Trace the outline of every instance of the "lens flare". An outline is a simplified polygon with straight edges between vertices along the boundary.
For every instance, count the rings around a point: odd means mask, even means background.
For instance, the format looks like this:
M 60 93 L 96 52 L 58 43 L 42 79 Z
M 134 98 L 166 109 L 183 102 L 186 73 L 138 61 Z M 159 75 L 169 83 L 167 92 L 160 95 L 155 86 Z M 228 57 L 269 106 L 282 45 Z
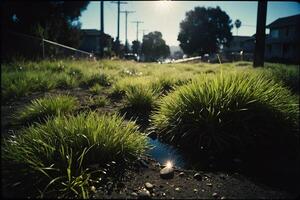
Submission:
M 172 168 L 173 167 L 173 163 L 171 161 L 167 161 L 166 164 L 167 169 L 168 168 Z

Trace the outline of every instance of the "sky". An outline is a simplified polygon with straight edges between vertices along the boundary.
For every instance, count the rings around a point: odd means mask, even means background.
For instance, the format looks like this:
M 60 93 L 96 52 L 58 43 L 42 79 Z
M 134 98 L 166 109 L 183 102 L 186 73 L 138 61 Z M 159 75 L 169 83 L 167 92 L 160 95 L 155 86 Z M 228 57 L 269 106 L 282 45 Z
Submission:
M 136 23 L 132 23 L 132 21 L 143 21 L 143 23 L 139 24 L 139 41 L 141 41 L 143 33 L 142 29 L 145 29 L 145 34 L 154 31 L 159 31 L 161 32 L 166 43 L 171 46 L 178 46 L 179 44 L 177 38 L 180 28 L 179 24 L 185 17 L 185 13 L 193 9 L 197 6 L 203 7 L 214 7 L 218 6 L 229 15 L 230 18 L 233 22 L 237 19 L 241 20 L 242 25 L 238 30 L 238 35 L 249 36 L 254 34 L 256 29 L 257 2 L 253 1 L 172 1 L 124 1 L 128 4 L 121 4 L 120 9 L 122 11 L 126 10 L 131 11 L 135 11 L 135 13 L 128 14 L 128 40 L 131 45 L 132 40 L 136 40 Z M 279 1 L 275 2 L 269 1 L 267 11 L 267 18 L 266 23 L 268 24 L 281 17 L 292 16 L 290 15 L 300 14 L 300 3 L 288 1 Z M 100 29 L 100 1 L 91 1 L 85 11 L 83 11 L 79 20 L 82 24 L 82 29 Z M 104 1 L 104 32 L 115 38 L 117 35 L 117 4 L 110 1 Z M 125 41 L 125 13 L 120 13 L 120 40 L 123 44 Z M 232 30 L 233 35 L 237 35 L 237 31 L 235 27 Z

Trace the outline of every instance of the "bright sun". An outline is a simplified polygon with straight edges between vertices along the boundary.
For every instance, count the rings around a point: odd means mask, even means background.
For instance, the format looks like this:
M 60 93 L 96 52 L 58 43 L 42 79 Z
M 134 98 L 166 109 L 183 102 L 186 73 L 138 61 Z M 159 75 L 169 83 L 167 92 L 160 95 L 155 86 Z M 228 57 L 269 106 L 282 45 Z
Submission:
M 161 1 L 156 1 L 156 7 L 158 7 L 158 9 L 165 12 L 170 9 L 170 7 L 172 3 L 170 0 L 159 0 Z

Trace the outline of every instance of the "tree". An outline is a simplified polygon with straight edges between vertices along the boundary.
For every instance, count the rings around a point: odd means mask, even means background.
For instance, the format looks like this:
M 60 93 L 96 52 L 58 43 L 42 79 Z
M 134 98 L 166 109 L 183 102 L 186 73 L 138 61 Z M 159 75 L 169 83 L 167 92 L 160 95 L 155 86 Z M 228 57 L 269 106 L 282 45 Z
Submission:
M 238 34 L 238 30 L 241 26 L 242 22 L 238 19 L 234 21 L 236 22 L 234 23 L 237 30 L 237 36 Z
M 24 1 L 10 0 L 2 2 L 2 30 L 10 30 L 31 35 L 41 36 L 47 39 L 52 40 L 74 47 L 78 47 L 79 45 L 80 29 L 81 25 L 78 21 L 82 11 L 86 9 L 86 8 L 90 1 L 44 1 L 40 2 L 36 1 Z
M 141 46 L 141 43 L 139 41 L 135 40 L 132 42 L 132 53 L 137 53 L 137 55 Z
M 180 43 L 180 46 L 184 53 L 191 56 L 196 55 L 203 55 L 207 53 L 209 54 L 217 52 L 220 46 L 223 45 L 228 46 L 232 38 L 231 30 L 233 26 L 230 19 L 228 15 L 217 6 L 216 8 L 195 7 L 194 9 L 186 13 L 186 17 L 180 24 L 180 31 L 177 39 Z
M 154 61 L 162 57 L 164 58 L 170 55 L 170 49 L 168 45 L 166 45 L 166 42 L 162 39 L 162 35 L 161 32 L 155 31 L 153 32 L 151 32 L 146 35 L 144 35 L 143 40 L 142 46 L 141 48 L 142 54 L 144 54 L 146 60 L 149 61 Z

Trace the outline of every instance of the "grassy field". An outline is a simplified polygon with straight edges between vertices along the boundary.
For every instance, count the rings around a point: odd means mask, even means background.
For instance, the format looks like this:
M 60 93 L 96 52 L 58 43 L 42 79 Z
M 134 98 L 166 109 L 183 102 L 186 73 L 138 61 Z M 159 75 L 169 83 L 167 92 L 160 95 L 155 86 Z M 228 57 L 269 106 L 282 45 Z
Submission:
M 1 85 L 2 107 L 11 106 L 18 102 L 19 108 L 11 116 L 11 123 L 8 127 L 16 130 L 15 134 L 3 138 L 2 159 L 6 164 L 4 168 L 10 175 L 19 174 L 10 180 L 14 182 L 21 179 L 28 183 L 35 182 L 33 195 L 41 197 L 52 195 L 64 198 L 69 197 L 89 198 L 91 191 L 91 186 L 101 184 L 93 182 L 95 175 L 105 177 L 105 166 L 110 163 L 121 166 L 129 166 L 149 149 L 146 138 L 149 129 L 154 130 L 163 141 L 187 150 L 203 151 L 220 156 L 243 152 L 247 155 L 267 148 L 271 153 L 280 151 L 286 154 L 299 154 L 298 146 L 299 136 L 299 66 L 266 63 L 264 68 L 253 68 L 250 62 L 240 62 L 224 64 L 191 63 L 179 64 L 138 63 L 130 61 L 112 60 L 92 61 L 84 60 L 76 61 L 68 60 L 48 61 L 38 62 L 15 62 L 1 65 Z M 89 166 L 99 164 L 98 170 L 91 170 Z

